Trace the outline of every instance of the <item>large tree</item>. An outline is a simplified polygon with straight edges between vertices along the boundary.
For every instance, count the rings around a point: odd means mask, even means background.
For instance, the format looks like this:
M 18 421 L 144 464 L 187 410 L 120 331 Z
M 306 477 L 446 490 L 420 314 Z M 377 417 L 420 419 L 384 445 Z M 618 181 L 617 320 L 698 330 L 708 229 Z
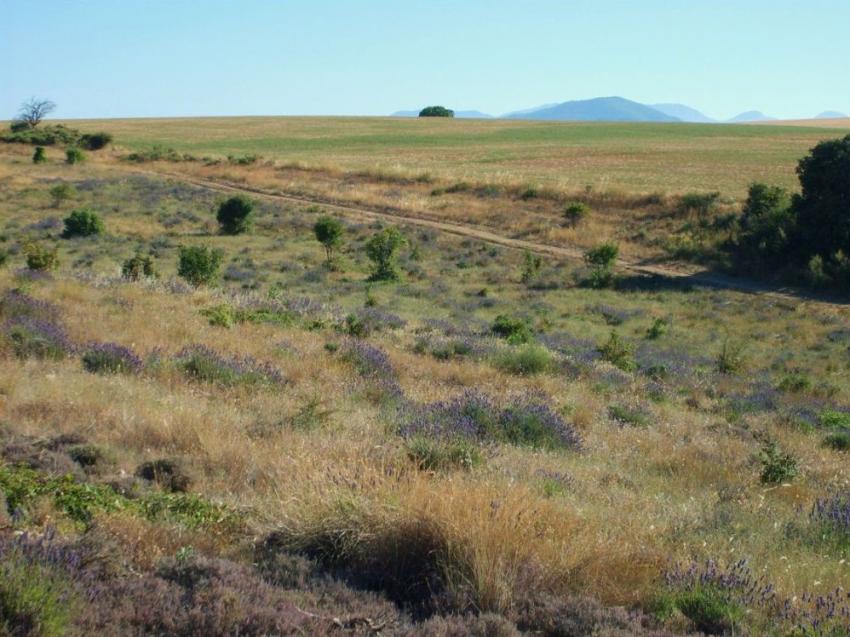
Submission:
M 56 108 L 56 104 L 50 100 L 44 99 L 39 99 L 33 97 L 22 104 L 15 121 L 25 124 L 30 128 L 34 128 L 50 113 Z
M 850 255 L 850 133 L 843 138 L 820 142 L 799 163 L 797 171 L 801 186 L 801 193 L 795 197 L 793 205 L 797 218 L 797 248 L 805 258 L 818 253 L 827 259 L 840 250 L 846 255 Z

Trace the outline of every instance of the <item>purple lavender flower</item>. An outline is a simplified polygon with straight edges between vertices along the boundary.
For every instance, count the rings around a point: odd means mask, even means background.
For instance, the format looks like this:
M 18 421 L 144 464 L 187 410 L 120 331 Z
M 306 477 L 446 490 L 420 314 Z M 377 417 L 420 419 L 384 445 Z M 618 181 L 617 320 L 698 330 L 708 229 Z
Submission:
M 55 321 L 60 317 L 61 311 L 59 307 L 50 302 L 36 299 L 18 290 L 8 290 L 0 299 L 0 315 L 10 319 L 22 318 L 26 317 L 38 319 Z
M 226 385 L 261 383 L 279 384 L 285 382 L 283 375 L 278 369 L 269 364 L 259 362 L 248 356 L 223 356 L 207 346 L 198 344 L 188 346 L 179 352 L 175 358 L 176 365 L 192 378 L 199 380 Z
M 115 343 L 92 343 L 85 348 L 82 357 L 82 363 L 85 370 L 94 373 L 126 373 L 135 374 L 140 372 L 143 366 L 142 360 L 129 348 Z
M 76 349 L 62 327 L 52 321 L 23 316 L 23 317 L 10 319 L 3 325 L 2 333 L 11 344 L 16 355 L 21 358 L 33 357 L 59 360 L 72 352 Z

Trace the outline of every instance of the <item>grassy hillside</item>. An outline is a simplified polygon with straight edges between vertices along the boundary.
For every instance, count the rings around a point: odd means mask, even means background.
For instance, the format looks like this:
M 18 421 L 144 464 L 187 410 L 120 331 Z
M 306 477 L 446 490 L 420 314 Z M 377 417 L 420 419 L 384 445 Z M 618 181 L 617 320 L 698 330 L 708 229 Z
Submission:
M 68 122 L 86 132 L 108 128 L 125 147 L 138 150 L 160 145 L 200 156 L 257 154 L 267 158 L 357 170 L 377 168 L 427 172 L 438 178 L 534 184 L 572 191 L 590 188 L 603 191 L 679 193 L 694 190 L 719 190 L 730 196 L 743 196 L 750 181 L 759 180 L 792 187 L 795 183 L 794 169 L 799 158 L 819 140 L 838 136 L 836 131 L 821 128 L 732 125 L 579 123 L 387 118 L 340 118 L 259 117 L 233 118 L 142 119 Z
M 7 256 L 0 277 L 0 528 L 38 533 L 53 527 L 46 540 L 0 533 L 0 585 L 20 616 L 35 616 L 57 634 L 196 634 L 202 617 L 204 634 L 517 635 L 667 635 L 694 632 L 788 636 L 845 634 L 850 547 L 847 450 L 850 445 L 849 309 L 817 302 L 709 289 L 623 273 L 613 289 L 594 290 L 580 285 L 588 273 L 581 262 L 545 258 L 531 275 L 523 252 L 399 223 L 409 243 L 400 251 L 401 282 L 372 284 L 364 244 L 383 224 L 343 215 L 344 239 L 335 269 L 311 233 L 322 206 L 261 200 L 251 234 L 218 235 L 213 210 L 223 195 L 173 176 L 131 173 L 126 164 L 92 154 L 84 164 L 29 163 L 30 149 L 4 149 L 0 159 L 0 247 Z M 362 166 L 400 149 L 403 162 L 453 151 L 479 162 L 485 143 L 467 148 L 439 124 L 412 138 L 397 134 L 406 124 L 388 120 L 248 120 L 243 139 L 259 138 L 270 125 L 301 139 L 299 157 L 334 147 L 330 162 Z M 466 130 L 477 139 L 503 135 L 512 153 L 543 153 L 549 132 L 590 136 L 609 152 L 631 131 L 644 159 L 683 140 L 676 128 L 485 125 L 473 121 Z M 191 152 L 229 152 L 235 131 L 229 119 L 155 124 L 169 144 Z M 768 153 L 810 143 L 808 130 L 700 127 L 705 145 L 712 139 L 736 158 L 728 134 Z M 220 285 L 195 289 L 176 277 L 178 247 L 203 243 L 225 252 Z M 105 235 L 62 240 L 63 218 L 84 206 L 103 216 Z M 59 269 L 39 274 L 25 267 L 24 247 L 30 242 L 57 249 Z M 121 264 L 137 252 L 152 256 L 160 278 L 131 282 L 121 277 Z M 121 143 L 141 147 L 156 140 L 141 121 L 109 126 Z M 269 166 L 211 166 L 249 181 L 278 175 Z M 511 340 L 494 328 L 501 315 L 519 323 Z M 497 200 L 493 224 L 509 222 L 507 201 Z M 434 185 L 380 182 L 385 191 Z M 50 190 L 64 182 L 74 187 L 62 198 Z M 109 353 L 124 361 L 117 370 L 104 363 Z M 478 199 L 476 214 L 486 216 L 488 198 Z

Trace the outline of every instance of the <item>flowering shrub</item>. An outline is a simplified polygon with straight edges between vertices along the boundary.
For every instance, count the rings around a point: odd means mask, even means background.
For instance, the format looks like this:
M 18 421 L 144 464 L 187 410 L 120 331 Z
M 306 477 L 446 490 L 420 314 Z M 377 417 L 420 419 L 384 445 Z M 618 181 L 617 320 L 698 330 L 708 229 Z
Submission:
M 85 370 L 92 373 L 110 374 L 119 373 L 137 373 L 141 371 L 143 364 L 140 358 L 128 348 L 115 343 L 93 343 L 86 348 L 82 356 L 82 363 Z
M 192 345 L 185 348 L 178 353 L 175 359 L 176 366 L 193 379 L 225 385 L 265 383 L 277 384 L 283 383 L 285 379 L 279 370 L 268 364 L 259 362 L 248 356 L 240 357 L 230 357 L 219 354 L 207 346 L 201 345 Z
M 27 358 L 31 357 L 58 360 L 73 352 L 74 348 L 70 340 L 62 328 L 52 321 L 24 316 L 25 317 L 9 319 L 3 326 L 2 335 L 10 344 L 16 356 L 20 358 Z
M 370 383 L 373 389 L 377 391 L 379 400 L 398 400 L 402 398 L 403 392 L 396 380 L 396 373 L 386 353 L 379 348 L 359 339 L 351 339 L 345 346 L 343 352 L 343 359 L 353 364 L 360 375 Z
M 581 440 L 577 431 L 536 396 L 525 396 L 515 400 L 504 408 L 497 406 L 488 396 L 472 391 L 468 391 L 455 399 L 418 406 L 408 406 L 400 412 L 401 425 L 399 431 L 402 436 L 409 439 L 419 436 L 440 440 L 469 440 L 479 442 L 503 442 L 515 445 L 549 449 L 581 448 Z

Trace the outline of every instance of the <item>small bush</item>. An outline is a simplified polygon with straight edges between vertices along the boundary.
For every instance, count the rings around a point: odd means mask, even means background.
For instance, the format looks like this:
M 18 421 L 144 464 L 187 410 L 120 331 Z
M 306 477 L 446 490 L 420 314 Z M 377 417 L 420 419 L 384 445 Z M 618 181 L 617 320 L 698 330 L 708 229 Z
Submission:
M 254 203 L 246 197 L 240 195 L 232 197 L 221 203 L 218 207 L 216 216 L 222 234 L 231 235 L 236 235 L 245 233 L 249 231 L 252 225 L 253 217 Z
M 842 431 L 833 433 L 826 436 L 823 441 L 824 446 L 837 451 L 850 451 L 850 431 Z
M 25 254 L 27 267 L 31 270 L 38 271 L 48 271 L 57 269 L 59 264 L 58 255 L 58 247 L 48 248 L 35 243 L 26 243 L 23 248 Z
M 83 162 L 85 160 L 85 156 L 82 150 L 75 147 L 70 148 L 66 149 L 66 163 L 71 165 Z
M 45 163 L 47 160 L 46 151 L 43 146 L 36 146 L 32 159 L 33 163 L 36 164 Z
M 241 384 L 276 384 L 283 383 L 284 379 L 280 371 L 270 365 L 259 362 L 249 357 L 234 357 L 224 356 L 203 345 L 193 345 L 185 348 L 176 355 L 175 365 L 189 377 L 196 380 L 227 386 Z
M 539 276 L 542 265 L 542 258 L 538 255 L 534 255 L 531 251 L 527 250 L 524 252 L 523 267 L 521 277 L 521 282 L 527 285 L 532 284 Z
M 529 343 L 514 349 L 505 350 L 496 355 L 495 362 L 496 367 L 507 373 L 518 375 L 533 375 L 545 372 L 551 368 L 553 360 L 551 353 L 544 347 Z
M 614 279 L 613 268 L 619 253 L 619 249 L 617 245 L 613 243 L 603 243 L 587 251 L 584 256 L 585 262 L 592 267 L 591 273 L 585 284 L 592 288 L 597 289 L 608 287 L 612 284 Z
M 745 363 L 744 352 L 743 354 L 744 347 L 743 343 L 734 342 L 727 337 L 724 341 L 716 362 L 717 368 L 720 373 L 730 375 L 735 374 L 743 370 Z
M 371 281 L 394 281 L 399 279 L 399 274 L 396 263 L 396 252 L 408 242 L 398 229 L 393 226 L 382 230 L 373 236 L 366 244 L 366 254 L 373 263 L 372 273 L 370 277 Z
M 0 268 L 3 268 L 7 263 L 9 259 L 9 254 L 5 249 L 1 248 L 0 249 Z
M 650 423 L 650 419 L 648 414 L 641 410 L 632 408 L 622 405 L 611 405 L 608 410 L 610 418 L 622 424 L 643 427 L 647 427 Z
M 94 151 L 99 150 L 105 147 L 113 141 L 113 137 L 110 133 L 102 132 L 97 132 L 89 134 L 83 134 L 80 138 L 79 145 L 87 150 Z
M 183 468 L 182 464 L 178 460 L 170 459 L 157 459 L 151 461 L 145 462 L 138 466 L 136 470 L 135 475 L 143 479 L 157 484 L 164 489 L 173 493 L 183 493 L 188 491 L 192 481 L 190 477 Z
M 791 454 L 783 452 L 776 441 L 768 440 L 763 443 L 759 456 L 762 467 L 760 478 L 762 482 L 769 484 L 777 484 L 790 481 L 798 474 L 798 465 L 797 461 Z
M 579 202 L 571 202 L 566 205 L 563 215 L 569 226 L 575 227 L 585 219 L 590 214 L 590 208 L 586 204 Z
M 620 369 L 629 372 L 634 371 L 637 367 L 634 355 L 634 346 L 622 340 L 616 332 L 612 331 L 607 341 L 596 349 L 601 354 L 602 359 L 614 365 Z
M 62 182 L 50 188 L 49 193 L 53 200 L 54 207 L 58 207 L 61 203 L 70 199 L 75 196 L 76 196 L 77 192 L 76 188 L 72 185 L 66 182 Z
M 525 320 L 518 318 L 513 318 L 506 315 L 498 315 L 495 319 L 491 327 L 491 331 L 495 334 L 505 339 L 509 343 L 515 345 L 528 343 L 534 339 L 532 330 Z
M 159 276 L 156 270 L 153 257 L 150 255 L 144 255 L 137 253 L 122 263 L 122 276 L 126 279 L 132 281 L 138 281 L 144 278 L 155 278 Z
M 436 471 L 449 470 L 458 468 L 468 470 L 483 463 L 483 457 L 478 447 L 467 440 L 459 439 L 445 441 L 435 440 L 422 436 L 416 436 L 407 442 L 407 450 L 408 456 L 420 469 L 428 471 Z
M 782 378 L 777 387 L 781 391 L 792 393 L 802 393 L 811 391 L 813 384 L 810 377 L 803 373 L 797 372 L 786 375 Z
M 127 373 L 138 373 L 142 368 L 142 360 L 128 348 L 114 343 L 96 343 L 88 346 L 82 354 L 82 364 L 85 370 L 92 373 L 104 374 Z
M 719 192 L 712 192 L 708 193 L 689 193 L 681 196 L 679 202 L 678 209 L 681 214 L 694 213 L 701 218 L 707 217 L 715 208 L 721 196 Z
M 63 358 L 74 350 L 73 346 L 62 328 L 52 321 L 25 316 L 11 319 L 4 324 L 2 333 L 6 340 L 10 342 L 15 355 L 21 358 L 37 358 L 58 360 Z
M 178 275 L 195 287 L 212 284 L 218 280 L 221 266 L 224 256 L 223 251 L 205 246 L 180 246 L 178 260 Z
M 60 125 L 40 126 L 34 129 L 24 122 L 19 125 L 13 124 L 10 134 L 0 135 L 0 141 L 10 143 L 18 143 L 45 146 L 50 146 L 58 144 L 76 144 L 80 136 L 79 131 Z
M 527 186 L 520 194 L 520 200 L 526 201 L 537 198 L 539 196 L 539 192 L 537 188 L 533 186 Z
M 646 337 L 651 340 L 657 339 L 666 334 L 669 328 L 668 321 L 662 318 L 656 318 L 650 327 L 647 331 Z
M 62 238 L 86 237 L 99 235 L 104 233 L 105 229 L 104 223 L 101 217 L 89 209 L 80 209 L 72 212 L 64 221 L 65 230 L 62 234 Z

